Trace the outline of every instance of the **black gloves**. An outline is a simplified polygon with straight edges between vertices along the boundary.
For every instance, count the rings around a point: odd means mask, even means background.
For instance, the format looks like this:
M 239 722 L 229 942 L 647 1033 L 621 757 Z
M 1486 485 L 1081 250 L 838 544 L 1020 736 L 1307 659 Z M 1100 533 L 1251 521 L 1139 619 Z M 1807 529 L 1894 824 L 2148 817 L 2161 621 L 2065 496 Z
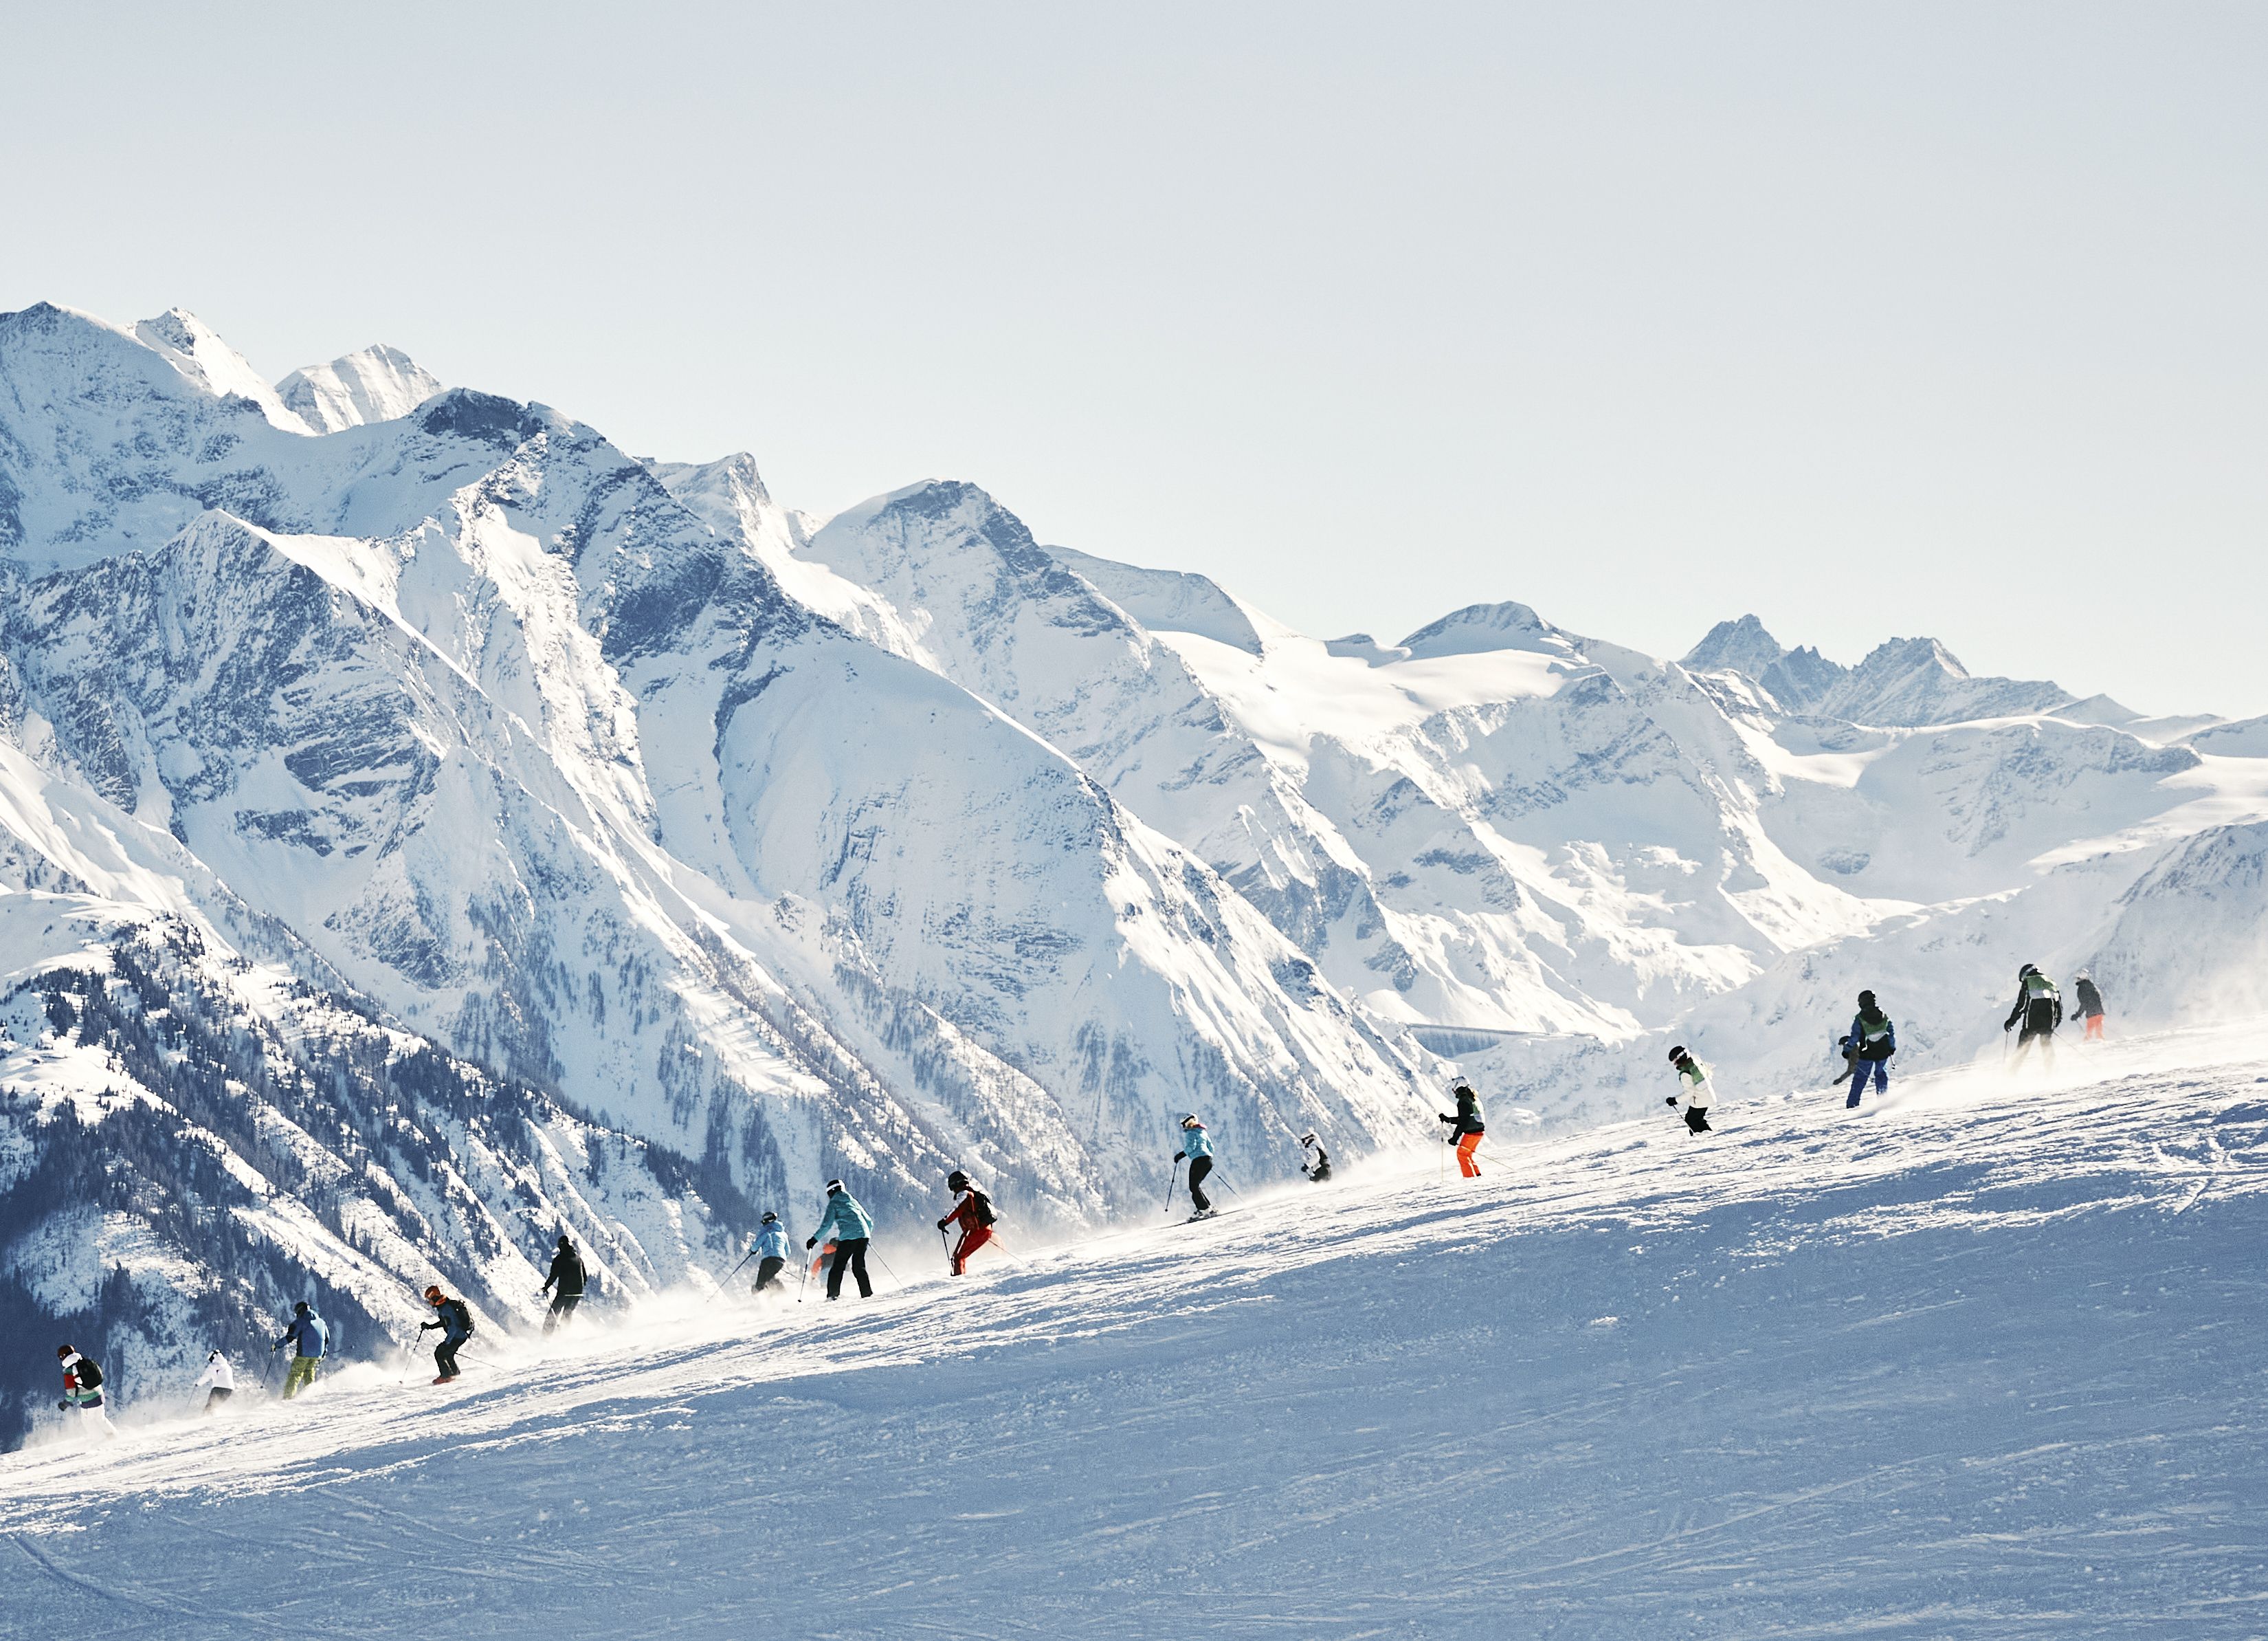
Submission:
M 816 1236 L 806 1239 L 806 1246 L 807 1251 L 815 1248 L 817 1240 Z
M 2004 1022 L 2004 1033 L 2013 1030 L 2015 1023 L 2012 1021 Z
M 1675 1108 L 1677 1103 L 1677 1098 L 1675 1095 L 1666 1098 L 1665 1104 Z
M 940 1219 L 937 1223 L 937 1228 L 942 1232 L 946 1231 L 948 1221 L 946 1219 Z
M 1453 1124 L 1457 1120 L 1453 1115 L 1447 1113 L 1438 1113 L 1438 1120 L 1444 1123 Z
M 69 1410 L 71 1404 L 65 1399 L 57 1402 L 58 1410 Z

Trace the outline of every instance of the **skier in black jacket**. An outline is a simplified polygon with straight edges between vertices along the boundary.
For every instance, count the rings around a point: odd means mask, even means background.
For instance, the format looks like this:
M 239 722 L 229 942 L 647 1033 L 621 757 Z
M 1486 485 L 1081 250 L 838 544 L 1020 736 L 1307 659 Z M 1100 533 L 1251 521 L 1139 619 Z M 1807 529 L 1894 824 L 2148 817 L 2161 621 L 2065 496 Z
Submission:
M 2087 970 L 2081 968 L 2074 977 L 2074 986 L 2078 1011 L 2084 1022 L 2084 1042 L 2096 1042 L 2103 1040 L 2105 1012 L 2102 996 Z
M 552 1296 L 555 1283 L 557 1287 L 544 1324 L 543 1333 L 549 1334 L 556 1325 L 569 1321 L 584 1295 L 586 1279 L 585 1268 L 578 1250 L 568 1235 L 560 1235 L 542 1292 Z
M 2004 1033 L 2023 1023 L 2010 1069 L 2021 1062 L 2034 1041 L 2040 1043 L 2045 1068 L 2053 1069 L 2053 1033 L 2063 1020 L 2063 1007 L 2058 988 L 2035 965 L 2027 963 L 2020 970 L 2018 995 L 2009 1016 L 2004 1023 Z
M 1451 1133 L 1456 1145 L 1458 1163 L 1463 1178 L 1477 1178 L 1480 1174 L 1476 1154 L 1486 1134 L 1481 1106 L 1475 1090 L 1462 1082 L 1453 1090 L 1457 1102 L 1456 1114 L 1440 1113 L 1440 1121 L 1451 1126 Z

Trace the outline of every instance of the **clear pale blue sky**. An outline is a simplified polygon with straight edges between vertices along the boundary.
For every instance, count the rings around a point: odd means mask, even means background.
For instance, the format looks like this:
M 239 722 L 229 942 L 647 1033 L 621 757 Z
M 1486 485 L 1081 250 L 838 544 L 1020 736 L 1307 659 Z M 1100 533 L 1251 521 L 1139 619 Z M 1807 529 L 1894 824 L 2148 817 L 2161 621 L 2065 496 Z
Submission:
M 2258 613 L 2268 492 L 2268 7 L 2254 4 L 1439 6 L 1200 4 L 106 9 L 12 16 L 0 124 L 0 308 L 49 299 L 127 322 L 177 303 L 200 313 L 272 375 L 383 338 L 449 380 L 557 404 L 639 452 L 690 459 L 752 449 L 780 499 L 820 514 L 929 474 L 981 482 L 1048 539 L 1139 562 L 1201 569 L 1305 630 L 1394 637 L 1462 602 L 1516 596 L 1572 628 L 1668 654 L 1742 610 L 1848 662 L 1888 633 L 1938 635 L 1977 669 L 2050 676 L 2149 709 L 2268 713 Z

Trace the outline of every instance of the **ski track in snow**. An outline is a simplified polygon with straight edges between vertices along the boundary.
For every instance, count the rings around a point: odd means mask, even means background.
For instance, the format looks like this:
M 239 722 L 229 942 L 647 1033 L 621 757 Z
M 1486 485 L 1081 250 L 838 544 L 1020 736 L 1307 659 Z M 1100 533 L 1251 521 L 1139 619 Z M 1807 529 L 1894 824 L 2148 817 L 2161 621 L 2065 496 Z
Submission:
M 1444 1181 L 1437 1164 L 1354 1166 L 1326 1187 L 1247 1188 L 1219 1223 L 1130 1231 L 1058 1250 L 1024 1249 L 960 1286 L 931 1275 L 934 1253 L 895 1246 L 876 1301 L 642 1312 L 543 1346 L 479 1337 L 483 1364 L 446 1390 L 356 1366 L 295 1404 L 136 1426 L 109 1449 L 36 1448 L 0 1460 L 11 1630 L 78 1637 L 289 1634 L 976 1636 L 2254 1636 L 2268 1630 L 2268 1386 L 2257 1262 L 2268 1219 L 2268 1074 L 2253 1061 L 2055 1086 L 1975 1073 L 1911 1080 L 1854 1116 L 1835 1093 L 1725 1106 L 1718 1135 L 1690 1141 L 1673 1117 L 1484 1152 L 1480 1182 Z

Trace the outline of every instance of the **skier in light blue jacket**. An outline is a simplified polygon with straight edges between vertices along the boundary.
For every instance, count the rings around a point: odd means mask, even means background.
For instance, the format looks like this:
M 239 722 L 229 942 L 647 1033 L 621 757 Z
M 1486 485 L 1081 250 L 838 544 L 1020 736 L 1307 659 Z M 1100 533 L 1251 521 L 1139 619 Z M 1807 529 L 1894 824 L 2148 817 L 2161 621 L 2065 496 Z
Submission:
M 828 1209 L 819 1227 L 806 1241 L 806 1250 L 816 1247 L 822 1237 L 833 1242 L 836 1250 L 828 1267 L 826 1297 L 830 1300 L 838 1299 L 846 1267 L 855 1275 L 862 1297 L 873 1297 L 873 1290 L 865 1265 L 865 1256 L 874 1222 L 836 1179 L 828 1181 Z
M 776 1213 L 767 1211 L 762 1215 L 759 1231 L 750 1251 L 759 1260 L 753 1292 L 762 1293 L 769 1287 L 783 1269 L 790 1253 L 789 1235 Z
M 1214 1166 L 1212 1145 L 1204 1127 L 1194 1113 L 1183 1115 L 1181 1123 L 1183 1141 L 1176 1159 L 1185 1157 L 1189 1163 L 1188 1186 L 1196 1217 L 1209 1216 L 1214 1211 L 1210 1199 L 1202 1187 L 1202 1182 Z

